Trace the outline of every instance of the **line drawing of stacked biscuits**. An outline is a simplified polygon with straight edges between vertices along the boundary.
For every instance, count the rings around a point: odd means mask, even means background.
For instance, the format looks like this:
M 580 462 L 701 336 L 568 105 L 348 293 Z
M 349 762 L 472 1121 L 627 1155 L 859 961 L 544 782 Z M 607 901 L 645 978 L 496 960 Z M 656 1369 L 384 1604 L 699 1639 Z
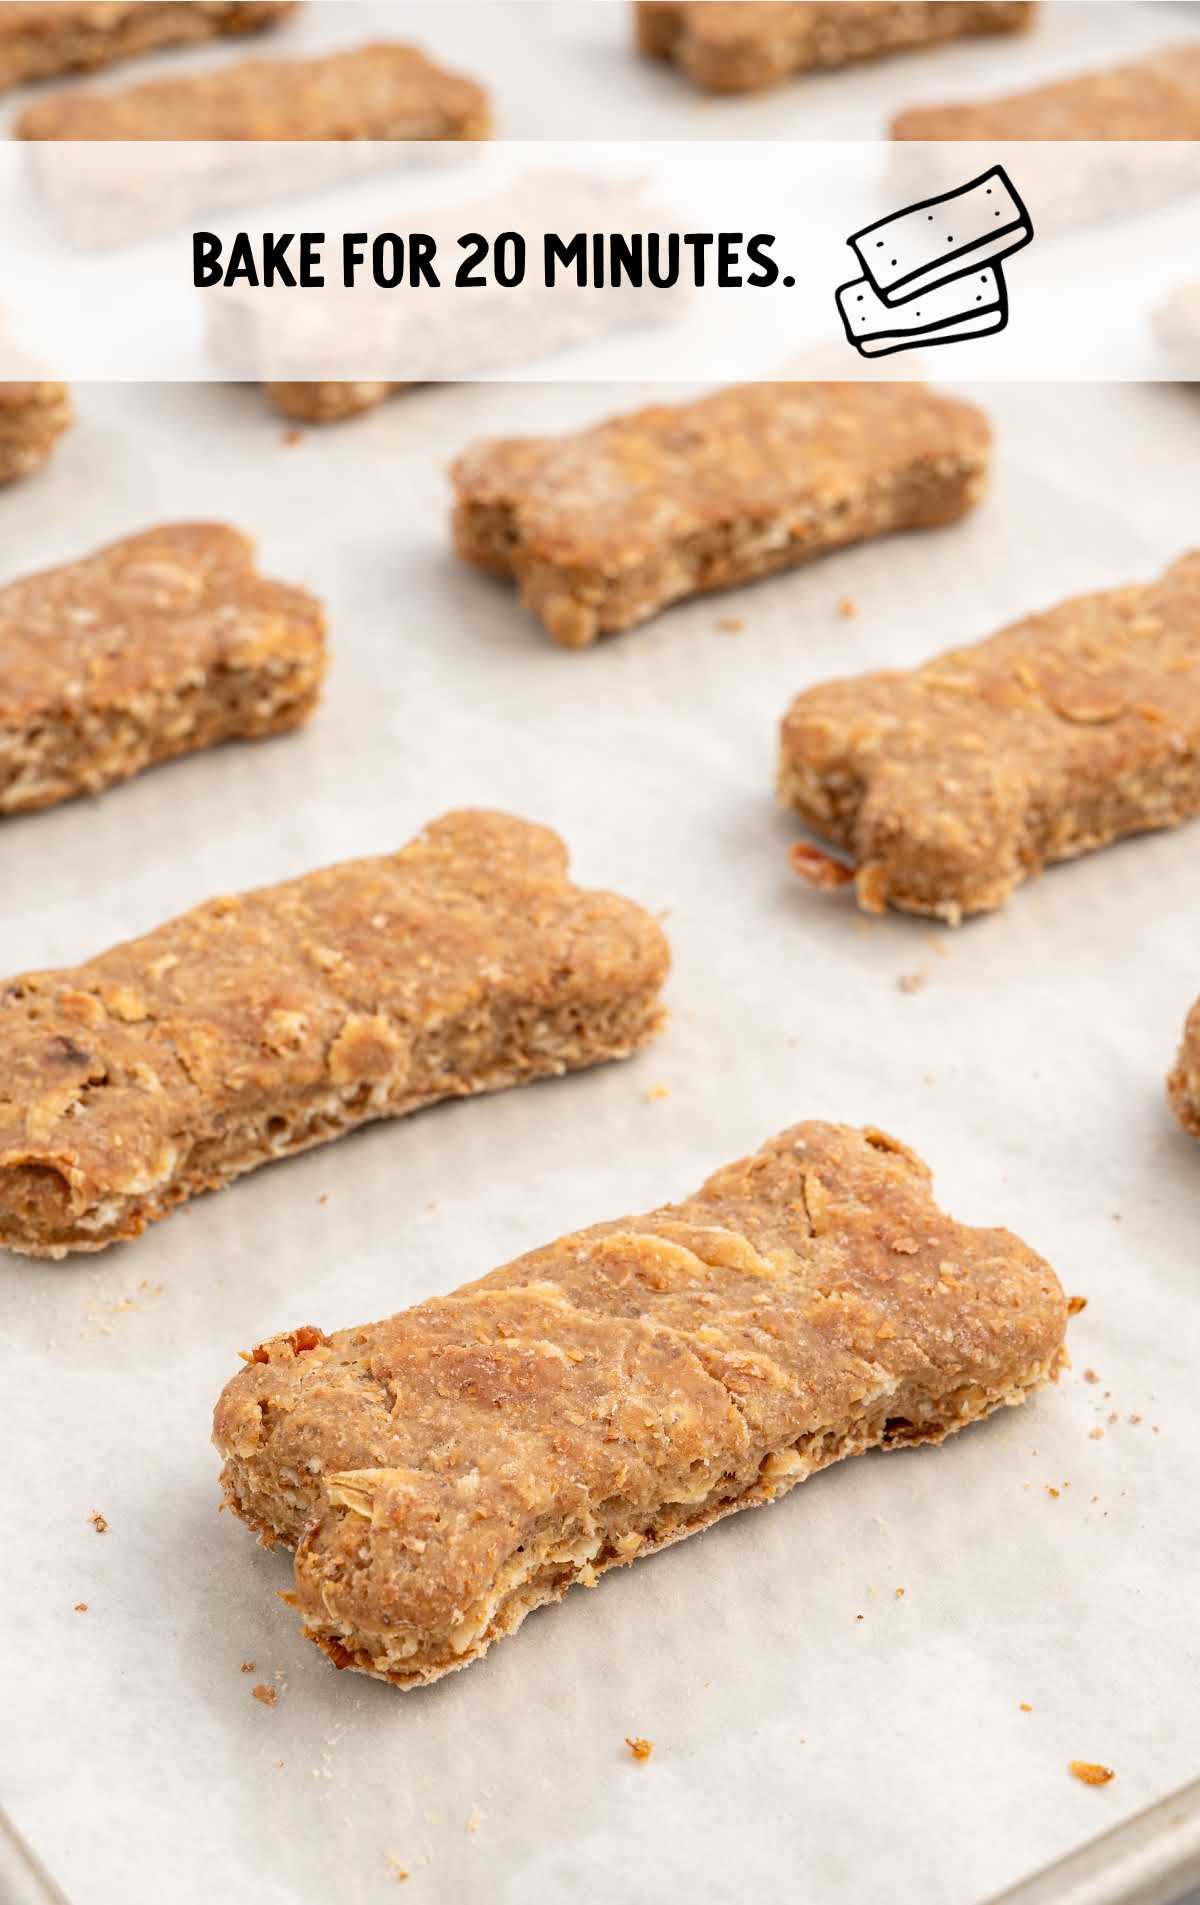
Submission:
M 1031 216 L 1003 167 L 998 164 L 958 188 L 921 201 L 859 230 L 848 239 L 864 274 L 837 288 L 836 300 L 848 340 L 862 356 L 875 357 L 999 332 L 1008 325 L 1009 307 L 1002 260 L 1031 243 L 1034 233 Z

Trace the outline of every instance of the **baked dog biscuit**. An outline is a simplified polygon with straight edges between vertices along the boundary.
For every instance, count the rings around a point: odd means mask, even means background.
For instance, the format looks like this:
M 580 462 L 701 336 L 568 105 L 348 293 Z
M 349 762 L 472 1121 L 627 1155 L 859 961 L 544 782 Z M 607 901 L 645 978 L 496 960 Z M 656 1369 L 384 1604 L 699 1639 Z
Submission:
M 82 793 L 95 793 L 164 760 L 235 738 L 259 738 L 301 724 L 315 707 L 325 666 L 324 619 L 319 603 L 302 590 L 264 579 L 256 571 L 249 538 L 222 524 L 185 524 L 160 527 L 115 543 L 81 560 L 0 587 L 0 816 L 45 807 Z
M 437 66 L 414 46 L 382 42 L 308 59 L 247 60 L 235 65 L 148 82 L 114 93 L 63 91 L 38 102 L 19 117 L 16 130 L 23 139 L 44 141 L 370 141 L 478 139 L 487 135 L 488 97 L 475 82 Z
M 72 423 L 72 409 L 67 386 L 60 382 L 39 381 L 35 382 L 0 382 L 0 484 L 31 473 L 47 461 L 58 439 Z
M 0 987 L 0 1042 L 6 1059 L 0 1093 L 0 1243 L 28 1255 L 58 1257 L 134 1237 L 177 1205 L 262 1164 L 326 1141 L 370 1120 L 399 1116 L 439 1100 L 519 1085 L 632 1053 L 657 1031 L 668 950 L 656 922 L 631 902 L 568 882 L 565 850 L 555 834 L 501 814 L 467 811 L 443 816 L 400 852 L 336 865 L 274 887 L 212 901 L 75 969 L 26 974 Z
M 0 6 L 0 90 L 74 71 L 99 69 L 131 56 L 273 26 L 295 10 L 295 0 L 17 0 Z
M 1086 73 L 1010 95 L 971 103 L 923 106 L 902 111 L 892 122 L 892 138 L 907 141 L 1164 141 L 1200 139 L 1200 40 L 1173 46 L 1119 66 Z
M 518 584 L 523 599 L 556 641 L 574 648 L 645 621 L 672 602 L 788 569 L 819 553 L 884 533 L 956 520 L 980 499 L 989 471 L 990 430 L 982 411 L 914 384 L 776 384 L 736 386 L 691 403 L 649 408 L 570 436 L 489 441 L 468 450 L 452 470 L 457 499 L 453 525 L 457 550 L 469 561 Z
M 765 1505 L 831 1462 L 869 1450 L 936 1441 L 1052 1382 L 1065 1364 L 1066 1303 L 1052 1269 L 1008 1231 L 965 1228 L 938 1210 L 923 1161 L 883 1132 L 805 1122 L 715 1174 L 687 1201 L 579 1231 L 457 1290 L 374 1324 L 328 1336 L 310 1325 L 262 1343 L 221 1395 L 214 1419 L 226 1500 L 265 1542 L 295 1546 L 295 1598 L 308 1634 L 334 1661 L 409 1688 L 469 1664 L 538 1606 L 742 1508 Z
M 875 913 L 889 905 L 957 923 L 964 915 L 997 909 L 1021 882 L 1045 867 L 1138 832 L 1177 825 L 1200 812 L 1200 550 L 1180 558 L 1158 581 L 1076 598 L 1011 626 L 988 640 L 949 652 L 910 672 L 885 671 L 820 686 L 797 696 L 783 723 L 779 773 L 780 800 L 849 856 L 848 867 L 809 845 L 794 848 L 795 868 L 820 886 L 854 882 L 860 907 Z
M 1188 1015 L 1177 1061 L 1168 1081 L 1170 1100 L 1182 1125 L 1194 1136 L 1200 1137 L 1200 999 Z
M 411 386 L 397 382 L 350 380 L 341 382 L 327 381 L 302 382 L 292 381 L 266 381 L 264 388 L 271 401 L 282 414 L 297 421 L 320 423 L 340 421 L 376 407 L 394 393 Z
M 636 36 L 641 52 L 677 63 L 696 84 L 710 91 L 729 93 L 762 90 L 793 74 L 817 68 L 831 68 L 970 35 L 1021 30 L 1032 21 L 1035 6 L 1012 0 L 966 0 L 933 0 L 933 4 L 849 0 L 797 5 L 787 0 L 648 0 L 636 7 Z

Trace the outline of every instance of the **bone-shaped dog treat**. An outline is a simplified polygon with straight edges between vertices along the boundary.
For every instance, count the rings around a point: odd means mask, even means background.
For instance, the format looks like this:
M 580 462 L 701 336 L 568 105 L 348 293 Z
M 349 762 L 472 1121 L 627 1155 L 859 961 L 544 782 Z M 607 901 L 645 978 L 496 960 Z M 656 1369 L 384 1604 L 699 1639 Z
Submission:
M 933 0 L 932 4 L 909 0 L 834 0 L 800 5 L 785 0 L 642 0 L 635 10 L 638 47 L 647 55 L 675 62 L 697 85 L 714 92 L 760 91 L 793 74 L 817 68 L 831 68 L 969 35 L 1019 30 L 1031 23 L 1035 8 L 1018 0 Z
M 630 1054 L 657 1031 L 668 952 L 660 928 L 639 906 L 608 893 L 580 890 L 566 879 L 566 853 L 556 834 L 502 814 L 468 811 L 443 816 L 398 853 L 336 865 L 274 887 L 217 899 L 74 969 L 26 974 L 0 986 L 0 1244 L 32 1255 L 58 1257 L 133 1237 L 183 1201 L 269 1161 L 324 1142 L 370 1120 L 399 1116 L 441 1099 L 497 1090 Z
M 1168 1082 L 1170 1100 L 1182 1125 L 1195 1136 L 1200 1138 L 1200 999 L 1189 1013 L 1176 1063 Z
M 978 409 L 914 384 L 774 384 L 732 387 L 698 401 L 646 409 L 570 436 L 489 441 L 469 449 L 454 467 L 456 547 L 467 560 L 518 583 L 522 597 L 557 642 L 574 648 L 644 621 L 672 602 L 788 569 L 822 552 L 891 531 L 954 521 L 974 506 L 986 484 L 990 446 L 988 421 Z
M 1044 867 L 1137 832 L 1179 824 L 1200 812 L 1200 551 L 1182 557 L 1157 581 L 1069 600 L 970 647 L 953 650 L 910 672 L 880 672 L 819 686 L 797 696 L 783 723 L 779 772 L 780 799 L 850 857 L 844 870 L 813 846 L 795 849 L 796 868 L 822 886 L 855 879 L 859 904 L 870 912 L 892 906 L 949 920 L 1000 907 L 1019 883 Z
M 72 407 L 66 385 L 59 382 L 36 381 L 32 382 L 0 382 L 0 484 L 31 473 L 47 461 L 58 439 L 69 426 L 72 419 Z
M 334 1661 L 407 1687 L 466 1665 L 566 1588 L 693 1533 L 737 1509 L 766 1504 L 827 1464 L 868 1449 L 935 1441 L 1053 1381 L 1064 1361 L 1065 1300 L 1052 1270 L 1010 1232 L 962 1227 L 939 1211 L 924 1163 L 878 1130 L 801 1123 L 715 1175 L 687 1201 L 574 1233 L 454 1292 L 377 1323 L 327 1336 L 311 1325 L 263 1343 L 221 1395 L 214 1422 L 227 1500 L 266 1543 L 295 1546 L 295 1599 L 309 1635 Z
M 0 587 L 0 816 L 44 807 L 85 792 L 98 792 L 153 764 L 233 738 L 258 738 L 296 727 L 315 707 L 325 666 L 324 613 L 311 594 L 258 575 L 249 538 L 222 524 L 167 525 L 124 539 L 86 558 Z
M 1086 72 L 1011 95 L 965 103 L 914 107 L 897 114 L 891 128 L 894 139 L 910 141 L 1167 141 L 1200 139 L 1200 42 L 1189 42 L 1110 68 Z
M 103 0 L 13 0 L 0 6 L 0 90 L 73 71 L 101 68 L 135 55 L 236 34 L 243 34 L 275 25 L 295 10 L 295 0 Z
M 119 92 L 62 91 L 32 105 L 18 120 L 17 134 L 29 140 L 298 141 L 478 139 L 487 134 L 487 96 L 474 81 L 444 70 L 411 45 L 381 42 L 308 59 L 249 60 L 230 66 L 142 83 Z

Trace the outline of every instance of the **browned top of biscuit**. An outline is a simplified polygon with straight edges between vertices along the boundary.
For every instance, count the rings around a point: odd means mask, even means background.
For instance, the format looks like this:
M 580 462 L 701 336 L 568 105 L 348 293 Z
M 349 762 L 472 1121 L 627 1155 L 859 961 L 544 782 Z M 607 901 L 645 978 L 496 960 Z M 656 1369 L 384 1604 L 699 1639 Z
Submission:
M 477 138 L 487 130 L 487 96 L 474 81 L 440 67 L 414 46 L 381 42 L 305 60 L 250 60 L 204 72 L 149 82 L 114 93 L 61 92 L 38 102 L 22 115 L 15 130 L 30 140 L 264 141 Z
M 894 0 L 836 0 L 813 4 L 813 0 L 659 0 L 641 10 L 685 23 L 689 39 L 709 49 L 718 50 L 791 39 L 801 43 L 815 31 L 825 29 L 835 36 L 841 26 L 854 33 L 876 23 L 885 30 L 893 21 L 924 16 L 931 33 L 936 29 L 939 12 L 929 6 L 897 5 Z M 1012 4 L 1012 0 L 1001 0 L 998 6 L 986 0 L 976 0 L 976 5 L 946 5 L 944 19 L 957 25 L 1013 24 L 1033 13 L 1032 5 Z
M 783 723 L 781 776 L 786 794 L 798 787 L 797 806 L 864 863 L 879 863 L 889 881 L 933 877 L 948 897 L 960 886 L 1015 879 L 1043 861 L 1107 839 L 1135 824 L 1150 826 L 1182 818 L 1174 791 L 1180 765 L 1200 752 L 1200 550 L 1183 556 L 1157 581 L 1075 598 L 1011 626 L 988 640 L 944 653 L 912 672 L 881 671 L 815 687 L 797 696 Z M 823 821 L 816 814 L 820 789 L 829 801 Z
M 1079 75 L 1008 96 L 971 103 L 916 107 L 902 112 L 892 121 L 892 137 L 903 140 L 1138 141 L 1200 139 L 1200 40 L 1163 49 L 1137 61 Z
M 165 689 L 173 694 L 190 671 L 199 679 L 222 668 L 247 668 L 320 650 L 325 625 L 319 603 L 303 590 L 261 577 L 255 569 L 252 542 L 237 530 L 220 524 L 165 525 L 124 539 L 78 561 L 19 579 L 0 589 L 0 726 L 18 729 L 33 721 L 78 719 L 84 711 L 136 707 L 139 698 Z
M 564 437 L 493 440 L 472 447 L 455 463 L 452 474 L 461 505 L 511 507 L 522 550 L 535 560 L 613 573 L 637 567 L 663 545 L 759 514 L 768 517 L 805 499 L 822 510 L 911 464 L 950 457 L 983 460 L 990 444 L 990 428 L 981 410 L 914 384 L 776 383 L 736 386 L 691 403 L 655 406 Z
M 894 1441 L 940 1434 L 1014 1388 L 1053 1373 L 1067 1315 L 1053 1271 L 1010 1232 L 961 1226 L 937 1208 L 924 1163 L 881 1132 L 805 1122 L 719 1172 L 686 1201 L 574 1233 L 442 1298 L 328 1339 L 312 1328 L 270 1340 L 227 1387 L 216 1408 L 215 1441 L 248 1485 L 286 1521 L 291 1541 L 309 1524 L 296 1574 L 302 1603 L 320 1614 L 323 1586 L 338 1620 L 364 1631 L 447 1638 L 544 1530 L 586 1529 L 602 1504 L 685 1518 L 730 1474 L 755 1473 L 763 1452 L 843 1433 L 856 1414 L 894 1394 L 928 1402 L 924 1423 L 895 1422 Z
M 555 833 L 502 814 L 466 811 L 445 815 L 399 852 L 328 867 L 276 886 L 213 900 L 76 968 L 24 974 L 0 986 L 0 1225 L 17 1221 L 3 1206 L 7 1170 L 28 1186 L 30 1165 L 52 1180 L 56 1208 L 65 1188 L 69 1210 L 93 1214 L 107 1197 L 146 1192 L 170 1181 L 182 1154 L 195 1158 L 247 1115 L 325 1084 L 331 1089 L 402 1075 L 416 1040 L 436 1040 L 446 1020 L 521 1010 L 536 1020 L 537 1007 L 597 1009 L 661 984 L 668 963 L 665 941 L 655 921 L 629 900 L 576 888 L 566 878 L 566 851 Z M 471 1066 L 468 1032 L 445 1062 Z M 441 1096 L 457 1089 L 449 1068 Z

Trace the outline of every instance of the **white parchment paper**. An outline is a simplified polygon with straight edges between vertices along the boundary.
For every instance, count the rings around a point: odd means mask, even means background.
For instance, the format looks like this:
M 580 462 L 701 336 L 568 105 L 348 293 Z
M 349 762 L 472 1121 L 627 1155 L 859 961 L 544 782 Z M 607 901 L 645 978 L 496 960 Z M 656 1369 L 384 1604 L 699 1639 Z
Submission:
M 0 971 L 73 960 L 207 896 L 397 844 L 453 803 L 492 802 L 555 824 L 572 844 L 578 874 L 670 911 L 672 1021 L 660 1044 L 631 1064 L 386 1125 L 250 1177 L 118 1251 L 53 1267 L 5 1258 L 5 1644 L 10 1653 L 1 1789 L 16 1820 L 76 1905 L 142 1898 L 371 1902 L 389 1896 L 397 1865 L 430 1900 L 741 1898 L 977 1900 L 1196 1774 L 1194 1588 L 1199 1518 L 1192 1447 L 1200 1156 L 1166 1112 L 1162 1080 L 1200 977 L 1196 831 L 1146 838 L 1056 871 L 957 935 L 896 917 L 873 922 L 796 884 L 771 796 L 776 723 L 792 691 L 832 673 L 916 660 L 1069 591 L 1148 575 L 1195 539 L 1200 401 L 1186 389 L 992 393 L 1000 446 L 994 495 L 968 524 L 850 552 L 575 654 L 551 647 L 505 588 L 458 567 L 447 551 L 442 464 L 478 432 L 565 427 L 610 407 L 595 390 L 429 389 L 292 445 L 254 390 L 81 391 L 79 426 L 49 470 L 0 503 L 4 571 L 48 563 L 158 518 L 220 515 L 260 533 L 267 568 L 320 590 L 331 613 L 334 662 L 325 704 L 305 734 L 180 762 L 95 801 L 5 823 L 0 834 Z M 412 1696 L 330 1669 L 276 1598 L 290 1572 L 218 1508 L 208 1413 L 240 1350 L 280 1327 L 368 1321 L 572 1228 L 675 1196 L 788 1122 L 812 1115 L 884 1124 L 926 1155 L 952 1213 L 1024 1234 L 1090 1302 L 1071 1330 L 1075 1371 L 1038 1404 L 932 1449 L 856 1461 L 539 1616 L 468 1672 Z M 1072 1780 L 1068 1759 L 1102 1759 L 1118 1776 L 1102 1790 Z M 628 1758 L 627 1733 L 655 1740 L 648 1766 Z M 273 1710 L 250 1697 L 259 1681 L 280 1689 Z
M 258 534 L 268 571 L 315 587 L 330 607 L 334 661 L 324 706 L 303 735 L 176 763 L 102 798 L 0 826 L 0 972 L 73 961 L 205 897 L 398 844 L 451 804 L 495 803 L 559 827 L 581 877 L 670 911 L 672 1020 L 660 1044 L 630 1064 L 376 1128 L 202 1200 L 126 1249 L 53 1267 L 4 1258 L 3 1612 L 7 1663 L 0 1796 L 74 1905 L 140 1900 L 377 1905 L 402 1878 L 415 1901 L 574 1901 L 784 1898 L 857 1905 L 976 1902 L 1197 1775 L 1194 1585 L 1200 1533 L 1192 1423 L 1200 1245 L 1200 1154 L 1167 1113 L 1162 1082 L 1200 977 L 1200 831 L 1145 838 L 1056 871 L 957 935 L 900 917 L 871 922 L 796 885 L 785 856 L 797 828 L 772 808 L 775 731 L 790 694 L 831 674 L 914 661 L 1072 591 L 1145 577 L 1198 539 L 1200 393 L 1183 389 L 1009 389 L 983 394 L 999 433 L 994 494 L 967 524 L 848 552 L 743 592 L 689 605 L 582 655 L 553 648 L 504 587 L 460 568 L 447 551 L 445 462 L 477 434 L 566 428 L 643 400 L 645 391 L 426 389 L 295 444 L 253 388 L 79 390 L 79 423 L 44 474 L 0 496 L 0 574 L 9 578 L 164 518 L 223 517 Z M 925 1154 L 950 1212 L 1024 1234 L 1090 1302 L 1070 1331 L 1075 1367 L 1054 1393 L 942 1447 L 859 1460 L 542 1613 L 468 1672 L 410 1696 L 330 1668 L 276 1597 L 290 1571 L 218 1508 L 208 1415 L 241 1350 L 278 1328 L 371 1320 L 582 1224 L 688 1193 L 710 1170 L 806 1115 L 884 1124 Z M 545 61 L 525 59 L 500 6 L 427 10 L 429 44 L 503 62 L 508 116 L 522 99 L 554 135 L 695 128 L 868 137 L 895 104 L 1071 64 L 1081 32 L 1100 59 L 1176 31 L 1169 7 L 1050 5 L 1042 41 L 973 47 L 853 73 L 753 102 L 709 102 L 625 55 L 617 7 L 537 7 Z M 303 15 L 288 44 L 315 44 L 356 8 L 345 1 Z M 565 90 L 571 13 L 588 24 L 583 92 Z M 1067 1774 L 1073 1757 L 1114 1766 L 1112 1784 L 1088 1790 Z M 467 11 L 495 16 L 499 37 L 462 45 Z M 628 1734 L 655 1741 L 648 1765 L 629 1758 Z

